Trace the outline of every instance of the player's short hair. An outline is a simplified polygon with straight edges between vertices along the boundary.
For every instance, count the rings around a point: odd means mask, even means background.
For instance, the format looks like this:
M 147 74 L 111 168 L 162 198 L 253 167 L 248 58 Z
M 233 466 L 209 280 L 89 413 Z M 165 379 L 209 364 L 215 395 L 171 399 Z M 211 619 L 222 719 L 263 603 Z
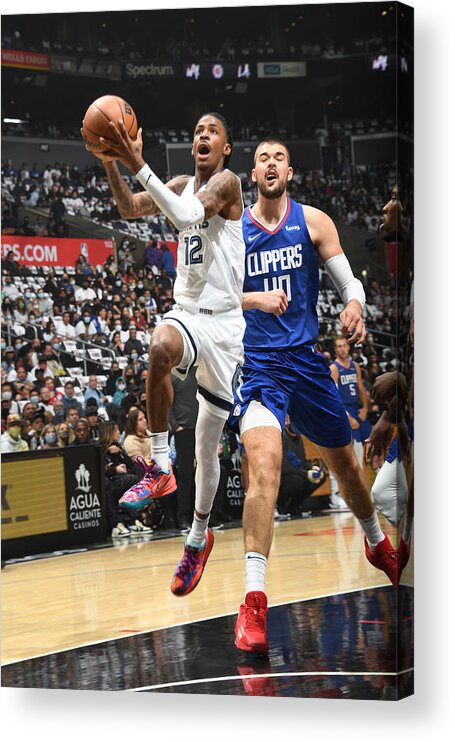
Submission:
M 346 337 L 342 335 L 337 335 L 334 339 L 334 344 L 338 341 L 343 341 L 348 342 Z
M 232 131 L 225 118 L 223 115 L 217 112 L 206 112 L 200 116 L 199 120 L 206 116 L 210 116 L 214 117 L 219 120 L 225 130 L 227 142 L 231 147 L 231 153 L 233 148 L 233 142 Z M 224 156 L 224 167 L 228 167 L 231 158 L 231 154 Z
M 278 137 L 270 136 L 260 141 L 257 146 L 254 155 L 254 159 L 253 161 L 256 165 L 257 154 L 259 149 L 263 144 L 267 144 L 274 143 L 279 145 L 283 147 L 287 153 L 288 161 L 288 165 L 290 165 L 291 161 L 290 151 L 286 143 Z

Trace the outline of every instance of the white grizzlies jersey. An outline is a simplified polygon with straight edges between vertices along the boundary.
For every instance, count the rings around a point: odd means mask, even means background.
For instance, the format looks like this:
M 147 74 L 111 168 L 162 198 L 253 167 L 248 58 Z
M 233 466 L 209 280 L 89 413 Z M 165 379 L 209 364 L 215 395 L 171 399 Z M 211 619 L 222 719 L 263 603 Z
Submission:
M 174 300 L 187 311 L 193 313 L 206 310 L 210 313 L 226 312 L 235 309 L 241 310 L 245 264 L 245 248 L 242 230 L 242 217 L 237 221 L 226 220 L 218 214 L 210 219 L 181 231 L 179 235 L 177 266 L 177 276 L 174 287 Z M 188 182 L 181 196 L 187 198 L 195 193 L 195 180 L 194 175 Z M 203 185 L 199 192 L 205 189 L 207 185 Z

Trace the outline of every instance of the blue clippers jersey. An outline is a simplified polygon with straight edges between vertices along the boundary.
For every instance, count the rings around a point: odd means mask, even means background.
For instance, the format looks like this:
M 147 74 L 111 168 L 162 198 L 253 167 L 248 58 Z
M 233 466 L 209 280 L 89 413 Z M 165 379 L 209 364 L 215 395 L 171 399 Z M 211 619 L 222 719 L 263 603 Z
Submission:
M 343 405 L 349 411 L 353 411 L 357 415 L 358 410 L 360 407 L 360 403 L 358 383 L 357 372 L 354 362 L 351 358 L 349 365 L 347 368 L 336 360 L 334 362 L 339 372 L 338 389 Z
M 319 290 L 319 279 L 318 258 L 305 221 L 302 205 L 288 198 L 286 211 L 275 231 L 269 231 L 254 218 L 251 207 L 245 210 L 243 217 L 243 231 L 246 253 L 244 292 L 267 291 L 282 288 L 287 295 L 289 304 L 287 309 L 280 317 L 254 309 L 244 311 L 246 326 L 244 338 L 245 350 L 286 349 L 314 342 L 318 334 L 318 318 L 316 308 Z

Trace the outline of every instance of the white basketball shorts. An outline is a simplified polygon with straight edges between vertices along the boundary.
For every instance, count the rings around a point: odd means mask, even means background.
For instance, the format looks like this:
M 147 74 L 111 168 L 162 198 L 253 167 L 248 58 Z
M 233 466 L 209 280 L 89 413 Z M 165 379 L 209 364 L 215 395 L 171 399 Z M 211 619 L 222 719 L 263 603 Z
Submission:
M 180 366 L 172 371 L 178 378 L 185 378 L 190 368 L 195 366 L 198 385 L 198 399 L 201 404 L 207 403 L 212 412 L 227 419 L 232 406 L 234 379 L 242 360 L 245 323 L 241 309 L 231 311 L 224 313 L 209 314 L 206 310 L 193 314 L 175 304 L 173 309 L 164 315 L 162 322 L 172 324 L 181 334 L 184 346 L 184 352 Z

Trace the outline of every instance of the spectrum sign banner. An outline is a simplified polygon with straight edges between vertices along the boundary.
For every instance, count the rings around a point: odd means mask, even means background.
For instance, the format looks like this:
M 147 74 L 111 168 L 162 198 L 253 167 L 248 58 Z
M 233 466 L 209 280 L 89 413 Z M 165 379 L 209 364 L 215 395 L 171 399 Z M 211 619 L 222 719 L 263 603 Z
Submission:
M 13 251 L 14 259 L 21 264 L 33 266 L 73 266 L 82 254 L 93 266 L 103 264 L 110 255 L 114 255 L 114 241 L 110 240 L 43 237 L 34 237 L 10 235 L 1 235 L 1 251 L 2 259 L 5 259 L 9 251 Z
M 50 70 L 50 55 L 45 53 L 18 50 L 2 49 L 1 54 L 1 62 L 2 66 L 6 66 L 19 68 L 41 70 L 46 71 Z

